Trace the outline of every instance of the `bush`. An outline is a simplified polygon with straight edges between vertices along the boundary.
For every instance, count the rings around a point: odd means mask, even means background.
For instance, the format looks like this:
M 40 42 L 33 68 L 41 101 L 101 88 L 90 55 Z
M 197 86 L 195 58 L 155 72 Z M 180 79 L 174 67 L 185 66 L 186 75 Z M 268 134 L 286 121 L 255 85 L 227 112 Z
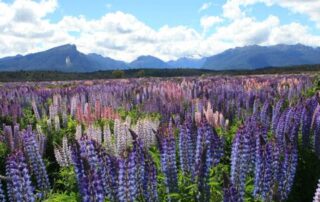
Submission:
M 143 70 L 141 70 L 137 72 L 137 77 L 140 78 L 145 76 L 145 71 Z
M 115 78 L 123 78 L 125 74 L 125 72 L 121 70 L 115 70 L 112 72 L 112 76 Z

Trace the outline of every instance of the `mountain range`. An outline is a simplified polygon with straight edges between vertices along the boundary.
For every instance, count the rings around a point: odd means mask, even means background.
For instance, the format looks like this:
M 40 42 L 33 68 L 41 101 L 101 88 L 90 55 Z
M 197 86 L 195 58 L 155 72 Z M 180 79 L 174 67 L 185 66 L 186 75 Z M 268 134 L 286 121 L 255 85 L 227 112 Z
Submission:
M 166 62 L 160 59 L 150 55 L 144 56 L 140 56 L 135 60 L 129 63 L 102 56 L 94 53 L 86 54 L 80 52 L 75 45 L 67 44 L 44 51 L 25 55 L 25 56 L 20 55 L 2 58 L 0 60 L 0 71 L 17 71 L 21 70 L 28 71 L 35 71 L 39 70 L 44 71 L 82 72 L 90 72 L 102 70 L 125 69 L 156 68 L 190 68 L 218 70 L 222 70 L 257 69 L 265 67 L 277 67 L 310 64 L 320 64 L 320 48 L 314 48 L 300 44 L 292 45 L 284 45 L 262 46 L 254 45 L 229 49 L 219 54 L 208 57 L 204 57 L 199 59 L 188 58 L 184 57 Z
M 202 68 L 209 69 L 221 70 L 244 69 L 257 69 L 265 67 L 272 67 L 291 66 L 309 64 L 320 64 L 320 48 L 315 48 L 307 46 L 301 44 L 293 45 L 287 45 L 279 44 L 281 45 L 267 46 L 260 46 L 256 45 L 248 46 L 237 48 L 227 50 L 221 53 L 207 58 Z

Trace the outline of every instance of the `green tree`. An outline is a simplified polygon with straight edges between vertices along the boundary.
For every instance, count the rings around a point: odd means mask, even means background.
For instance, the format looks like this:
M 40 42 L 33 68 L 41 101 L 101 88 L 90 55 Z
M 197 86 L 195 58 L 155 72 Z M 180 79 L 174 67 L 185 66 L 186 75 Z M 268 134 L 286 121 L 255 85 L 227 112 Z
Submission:
M 140 78 L 145 76 L 145 71 L 143 70 L 141 70 L 137 72 L 137 77 L 139 77 Z
M 121 70 L 115 70 L 112 72 L 112 76 L 115 78 L 123 78 L 125 74 L 125 72 Z

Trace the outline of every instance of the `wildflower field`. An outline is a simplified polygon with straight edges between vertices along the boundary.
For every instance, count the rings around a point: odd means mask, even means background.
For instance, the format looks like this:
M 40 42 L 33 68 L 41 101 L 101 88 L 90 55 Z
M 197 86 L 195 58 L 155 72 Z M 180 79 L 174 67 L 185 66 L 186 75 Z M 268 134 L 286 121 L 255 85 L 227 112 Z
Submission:
M 96 202 L 105 201 L 133 201 L 152 202 L 157 201 L 208 202 L 275 201 L 316 202 L 320 201 L 320 147 L 320 109 L 319 80 L 316 76 L 304 75 L 259 75 L 255 76 L 219 76 L 205 77 L 153 78 L 53 82 L 0 83 L 0 201 L 45 201 L 49 202 L 72 201 Z

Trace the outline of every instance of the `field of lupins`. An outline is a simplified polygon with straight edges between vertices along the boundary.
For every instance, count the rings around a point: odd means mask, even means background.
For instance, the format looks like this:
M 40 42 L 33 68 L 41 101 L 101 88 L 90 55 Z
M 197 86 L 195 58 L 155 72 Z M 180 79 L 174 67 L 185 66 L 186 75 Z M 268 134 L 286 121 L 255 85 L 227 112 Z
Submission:
M 315 76 L 301 75 L 235 76 L 160 79 L 156 78 L 60 82 L 48 82 L 0 83 L 0 201 L 94 201 L 140 201 L 144 202 L 165 201 L 221 201 L 230 202 L 253 201 L 320 201 L 320 128 L 320 97 L 318 93 L 318 80 Z

